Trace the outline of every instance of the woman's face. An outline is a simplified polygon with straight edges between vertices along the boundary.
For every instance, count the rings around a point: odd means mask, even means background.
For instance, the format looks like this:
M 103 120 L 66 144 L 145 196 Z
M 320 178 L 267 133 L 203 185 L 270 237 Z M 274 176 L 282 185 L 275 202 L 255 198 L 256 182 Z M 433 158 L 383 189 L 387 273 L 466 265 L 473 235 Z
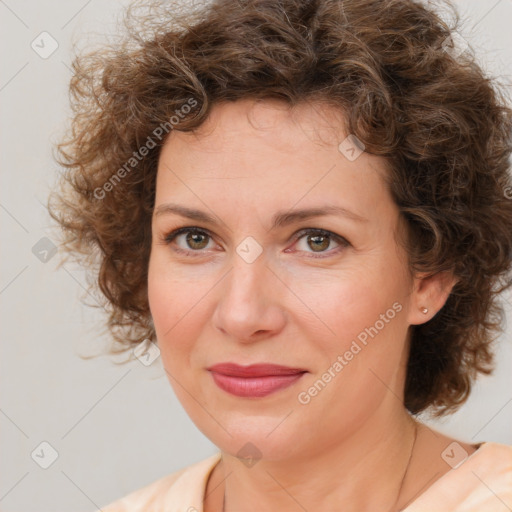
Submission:
M 406 270 L 404 253 L 394 240 L 399 218 L 397 208 L 383 182 L 384 160 L 360 151 L 344 138 L 348 137 L 332 127 L 341 116 L 319 106 L 298 106 L 293 114 L 277 101 L 254 102 L 246 100 L 214 106 L 209 119 L 196 134 L 173 131 L 162 149 L 158 167 L 152 247 L 149 268 L 149 302 L 164 366 L 176 395 L 197 427 L 223 451 L 235 455 L 243 448 L 272 459 L 300 456 L 328 447 L 357 431 L 367 422 L 386 419 L 403 410 L 402 401 L 408 327 L 419 318 L 413 302 L 413 283 Z M 289 375 L 278 369 L 262 369 L 250 378 L 227 368 L 211 371 L 211 367 L 222 363 L 278 365 L 291 368 Z M 312 217 L 286 215 L 306 209 L 339 209 Z M 215 221 L 176 214 L 173 206 L 195 210 Z M 326 230 L 332 235 L 311 232 L 303 234 L 306 229 Z M 188 228 L 171 240 L 170 234 L 178 228 Z

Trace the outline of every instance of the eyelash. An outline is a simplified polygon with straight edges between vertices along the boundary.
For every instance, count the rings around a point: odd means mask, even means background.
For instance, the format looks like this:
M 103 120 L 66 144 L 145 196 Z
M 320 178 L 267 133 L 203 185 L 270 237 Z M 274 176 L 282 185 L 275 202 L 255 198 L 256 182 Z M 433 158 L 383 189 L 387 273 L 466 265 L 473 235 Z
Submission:
M 329 251 L 324 251 L 317 254 L 327 254 L 327 256 L 320 256 L 312 253 L 305 257 L 318 258 L 325 258 L 331 256 L 333 252 L 337 253 L 339 249 L 349 246 L 350 244 L 346 239 L 332 232 L 317 228 L 306 228 L 296 233 L 294 237 L 294 244 L 307 235 L 326 236 L 340 244 L 340 247 L 338 247 Z M 173 240 L 178 236 L 184 233 L 206 234 L 211 239 L 213 239 L 212 234 L 206 229 L 193 226 L 188 226 L 177 229 L 164 236 L 164 243 L 170 245 Z M 175 246 L 174 251 L 193 257 L 198 257 L 202 255 L 203 250 L 186 250 Z

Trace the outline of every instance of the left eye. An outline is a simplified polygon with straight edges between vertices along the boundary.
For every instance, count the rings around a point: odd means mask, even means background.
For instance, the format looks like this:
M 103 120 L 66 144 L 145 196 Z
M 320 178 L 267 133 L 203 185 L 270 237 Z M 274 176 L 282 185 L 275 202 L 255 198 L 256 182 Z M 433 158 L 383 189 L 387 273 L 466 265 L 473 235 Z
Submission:
M 344 238 L 329 231 L 318 229 L 307 229 L 300 232 L 297 236 L 297 242 L 300 242 L 303 238 L 308 248 L 313 249 L 313 253 L 330 253 L 341 247 L 347 247 L 349 244 Z M 327 251 L 327 250 L 333 240 L 340 245 L 331 251 Z M 324 257 L 322 256 L 317 256 L 313 255 L 309 257 Z

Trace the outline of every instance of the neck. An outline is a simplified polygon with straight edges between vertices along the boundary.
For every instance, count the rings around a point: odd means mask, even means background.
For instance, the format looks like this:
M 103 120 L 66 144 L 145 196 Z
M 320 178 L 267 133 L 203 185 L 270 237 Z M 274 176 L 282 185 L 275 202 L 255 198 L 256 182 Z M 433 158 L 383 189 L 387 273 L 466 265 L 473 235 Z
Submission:
M 211 498 L 205 501 L 205 511 L 230 512 L 248 509 L 248 504 L 258 504 L 257 509 L 264 512 L 316 510 L 336 510 L 342 502 L 344 512 L 356 512 L 379 510 L 391 512 L 397 510 L 408 501 L 408 496 L 402 495 L 412 457 L 416 431 L 416 424 L 404 410 L 394 421 L 386 421 L 378 414 L 340 442 L 333 446 L 324 446 L 321 451 L 309 452 L 305 450 L 298 458 L 282 460 L 269 460 L 264 457 L 251 467 L 247 467 L 236 457 L 224 453 L 211 478 Z

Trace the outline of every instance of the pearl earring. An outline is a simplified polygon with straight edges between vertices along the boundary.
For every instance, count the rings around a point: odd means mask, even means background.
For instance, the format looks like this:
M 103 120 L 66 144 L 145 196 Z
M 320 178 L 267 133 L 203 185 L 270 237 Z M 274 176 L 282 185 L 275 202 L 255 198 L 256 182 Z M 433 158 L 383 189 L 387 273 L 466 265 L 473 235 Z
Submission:
M 428 309 L 426 307 L 422 307 L 424 308 L 421 308 L 421 312 L 425 314 L 429 313 L 428 312 Z

